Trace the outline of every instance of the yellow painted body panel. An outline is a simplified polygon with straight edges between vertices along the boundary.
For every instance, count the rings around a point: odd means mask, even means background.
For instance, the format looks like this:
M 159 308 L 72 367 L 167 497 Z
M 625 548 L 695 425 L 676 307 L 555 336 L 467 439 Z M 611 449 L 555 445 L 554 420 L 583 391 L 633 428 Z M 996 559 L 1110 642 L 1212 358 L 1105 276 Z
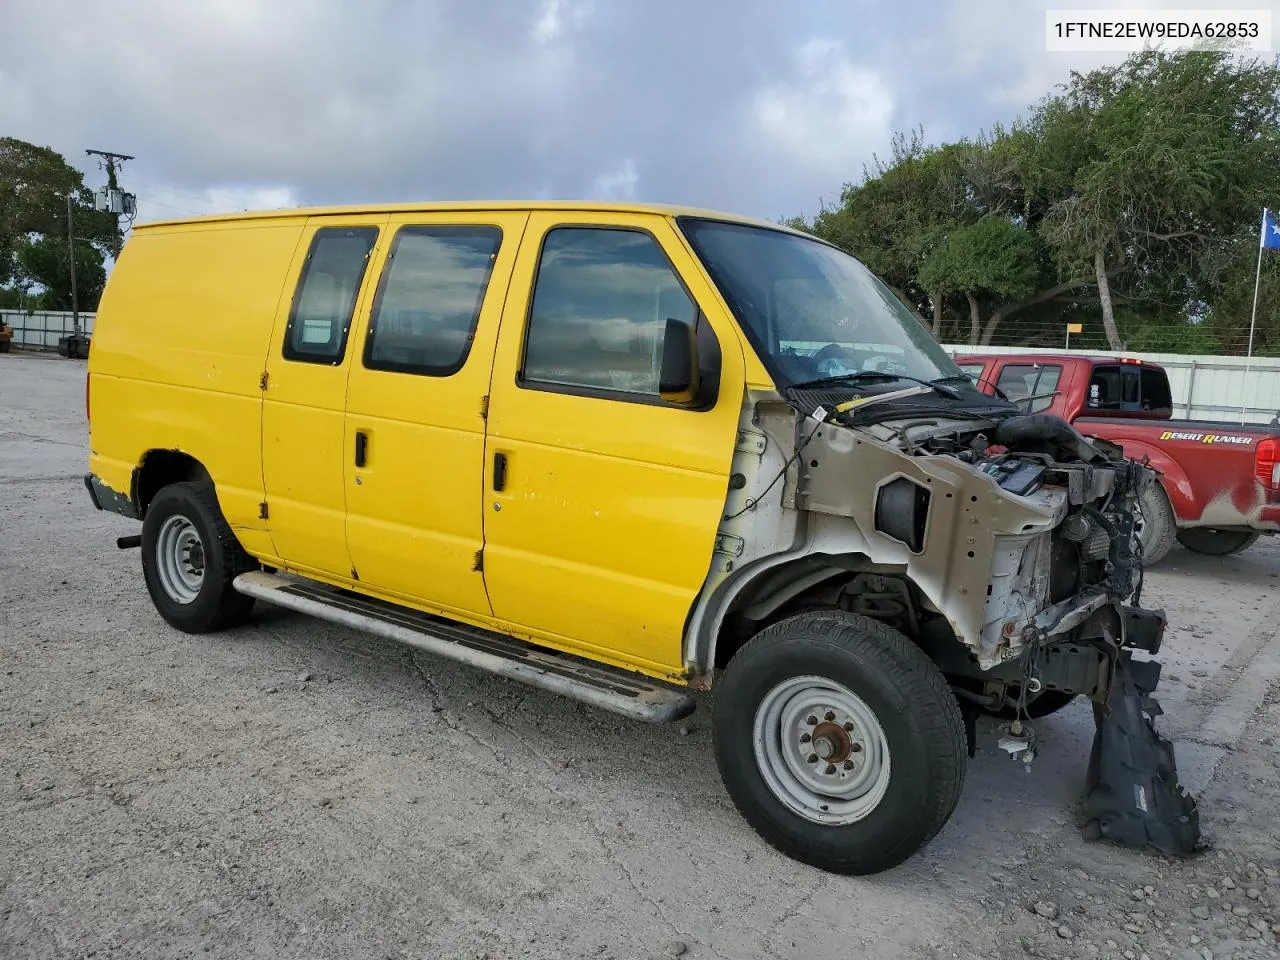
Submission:
M 115 490 L 128 494 L 132 473 L 149 450 L 181 450 L 201 462 L 213 477 L 222 509 L 246 549 L 261 560 L 336 584 L 655 676 L 680 679 L 684 623 L 707 574 L 725 498 L 744 389 L 770 380 L 670 217 L 686 209 L 609 205 L 445 204 L 234 215 L 136 228 L 115 268 L 100 310 L 89 365 L 92 389 L 91 470 Z M 542 236 L 555 225 L 588 225 L 641 228 L 656 238 L 718 338 L 722 368 L 717 402 L 705 411 L 529 389 L 516 383 Z M 371 308 L 395 233 L 403 224 L 497 224 L 504 233 L 467 361 L 457 373 L 444 377 L 366 369 L 362 357 Z M 315 229 L 342 225 L 380 228 L 360 289 L 341 363 L 321 364 L 286 360 L 281 351 L 295 290 Z M 507 488 L 493 492 L 494 452 L 509 457 Z M 354 466 L 355 431 L 369 436 L 367 465 Z M 483 546 L 483 571 L 474 570 L 476 553 Z
M 259 380 L 276 309 L 302 227 L 302 220 L 279 218 L 139 232 L 124 248 L 100 304 L 88 367 L 93 415 L 90 420 L 90 469 L 118 492 L 129 494 L 132 472 L 149 449 L 180 450 L 199 460 L 213 477 L 223 513 L 248 545 L 252 538 L 261 546 L 265 523 L 257 517 L 263 489 L 259 443 L 261 400 Z
M 349 578 L 352 565 L 345 540 L 346 504 L 342 466 L 348 455 L 345 439 L 345 401 L 347 376 L 353 362 L 358 363 L 358 340 L 349 334 L 341 364 L 334 365 L 286 360 L 282 353 L 285 331 L 299 275 L 315 232 L 322 227 L 374 227 L 380 230 L 371 259 L 376 258 L 386 243 L 385 214 L 307 220 L 278 304 L 269 353 L 263 351 L 268 384 L 263 403 L 261 437 L 262 461 L 269 508 L 269 524 L 275 555 L 293 567 Z M 354 310 L 357 318 L 367 309 L 377 272 L 366 267 Z
M 585 212 L 536 212 L 530 219 L 504 316 L 492 384 L 486 481 L 485 577 L 495 615 L 549 640 L 602 646 L 620 659 L 646 670 L 682 671 L 683 624 L 707 574 L 726 494 L 744 385 L 744 362 L 734 322 L 723 312 L 665 216 L 613 213 L 604 217 Z M 527 389 L 517 385 L 531 289 L 542 237 L 553 226 L 578 224 L 636 227 L 653 233 L 686 282 L 719 338 L 722 355 L 721 389 L 713 410 L 701 411 Z M 504 492 L 493 492 L 493 453 L 508 456 L 508 477 Z
M 476 555 L 483 547 L 482 479 L 485 441 L 484 401 L 487 394 L 502 308 L 527 213 L 459 213 L 394 215 L 378 252 L 375 275 L 381 274 L 395 233 L 403 226 L 456 224 L 499 227 L 502 236 L 473 339 L 463 367 L 449 377 L 365 368 L 361 360 L 368 329 L 369 309 L 364 309 L 349 351 L 353 358 L 349 379 L 342 473 L 347 485 L 347 544 L 360 581 L 394 597 L 426 603 L 436 610 L 489 617 L 491 613 L 483 575 L 475 569 Z M 366 467 L 358 469 L 353 461 L 356 430 L 368 436 Z

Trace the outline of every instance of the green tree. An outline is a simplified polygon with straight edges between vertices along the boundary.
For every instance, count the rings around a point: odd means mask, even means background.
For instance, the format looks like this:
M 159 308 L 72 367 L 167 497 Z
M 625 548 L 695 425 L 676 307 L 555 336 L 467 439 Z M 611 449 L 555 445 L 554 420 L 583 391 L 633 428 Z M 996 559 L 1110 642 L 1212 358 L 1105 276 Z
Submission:
M 31 306 L 48 309 L 71 309 L 67 198 L 71 197 L 79 303 L 81 310 L 95 310 L 104 282 L 104 261 L 118 235 L 114 218 L 93 208 L 93 193 L 83 184 L 83 175 L 54 150 L 9 137 L 0 138 L 0 293 L 7 301 L 22 300 Z M 20 297 L 18 291 L 32 291 Z
M 970 313 L 969 343 L 976 344 L 981 340 L 983 329 L 979 298 L 984 297 L 1006 302 L 1022 300 L 1033 293 L 1041 271 L 1033 236 L 1007 218 L 996 214 L 986 214 L 975 223 L 953 230 L 938 243 L 921 264 L 919 275 L 921 284 L 938 298 L 953 293 L 963 294 L 968 302 Z
M 1179 54 L 1145 51 L 1118 67 L 1074 75 L 1062 94 L 1046 98 L 1031 121 L 1026 177 L 1040 202 L 1047 206 L 1042 232 L 1066 274 L 1093 271 L 1104 328 L 1111 349 L 1125 349 L 1115 314 L 1113 278 L 1133 297 L 1154 305 L 1184 306 L 1219 289 L 1231 271 L 1220 252 L 1230 247 L 1243 222 L 1256 221 L 1266 198 L 1280 191 L 1280 71 L 1274 63 L 1240 62 L 1221 52 L 1197 51 Z
M 825 209 L 807 228 L 861 258 L 923 316 L 932 312 L 934 333 L 952 331 L 971 342 L 1056 345 L 1063 323 L 1077 321 L 1104 334 L 1096 344 L 1122 350 L 1126 343 L 1220 344 L 1219 349 L 1240 349 L 1248 324 L 1258 223 L 1262 206 L 1280 206 L 1280 65 L 1205 51 L 1170 54 L 1149 51 L 1133 55 L 1118 67 L 1077 74 L 1006 129 L 998 127 L 974 140 L 930 147 L 920 134 L 896 138 L 890 158 L 865 170 L 861 183 L 845 185 L 837 208 Z M 1264 270 L 1258 320 L 1260 343 L 1280 342 L 1268 270 Z

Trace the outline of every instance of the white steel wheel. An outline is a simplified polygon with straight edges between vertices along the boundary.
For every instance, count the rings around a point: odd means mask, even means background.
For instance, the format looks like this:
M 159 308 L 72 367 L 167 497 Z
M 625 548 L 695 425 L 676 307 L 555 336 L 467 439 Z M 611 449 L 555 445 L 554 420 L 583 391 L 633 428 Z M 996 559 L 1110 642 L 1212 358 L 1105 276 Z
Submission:
M 179 604 L 190 604 L 196 599 L 204 582 L 205 564 L 205 549 L 195 525 L 186 516 L 175 514 L 166 519 L 157 533 L 155 548 L 155 570 L 161 586 L 170 599 Z
M 761 775 L 773 795 L 794 813 L 816 824 L 839 826 L 857 822 L 868 816 L 884 799 L 891 777 L 890 753 L 885 733 L 872 708 L 860 697 L 841 684 L 820 676 L 795 676 L 776 685 L 762 698 L 754 716 L 753 735 L 755 758 Z

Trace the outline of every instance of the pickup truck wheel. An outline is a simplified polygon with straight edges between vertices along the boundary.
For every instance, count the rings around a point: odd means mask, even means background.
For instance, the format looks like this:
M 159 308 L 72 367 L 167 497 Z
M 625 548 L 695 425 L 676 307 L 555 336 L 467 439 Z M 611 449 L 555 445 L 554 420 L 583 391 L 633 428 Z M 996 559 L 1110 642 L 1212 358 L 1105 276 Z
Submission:
M 1205 527 L 1183 528 L 1177 532 L 1177 541 L 1191 551 L 1206 555 L 1221 556 L 1236 554 L 1250 547 L 1259 537 L 1258 532 Z
M 1138 535 L 1142 548 L 1142 558 L 1144 566 L 1154 565 L 1163 559 L 1173 547 L 1178 534 L 1175 515 L 1166 493 L 1158 481 L 1153 481 L 1146 486 L 1139 498 L 1140 517 Z
M 958 702 L 935 664 L 900 632 L 869 618 L 837 610 L 794 615 L 761 631 L 734 656 L 716 685 L 713 726 L 716 760 L 726 789 L 741 814 L 767 842 L 794 859 L 839 874 L 871 874 L 898 865 L 930 841 L 952 815 L 963 784 L 967 754 L 965 730 Z
M 152 499 L 143 523 L 141 551 L 144 580 L 157 611 L 171 626 L 188 633 L 209 633 L 244 622 L 251 610 L 254 599 L 236 592 L 231 585 L 236 575 L 257 568 L 257 563 L 242 549 L 221 512 L 212 484 L 186 482 L 166 486 Z

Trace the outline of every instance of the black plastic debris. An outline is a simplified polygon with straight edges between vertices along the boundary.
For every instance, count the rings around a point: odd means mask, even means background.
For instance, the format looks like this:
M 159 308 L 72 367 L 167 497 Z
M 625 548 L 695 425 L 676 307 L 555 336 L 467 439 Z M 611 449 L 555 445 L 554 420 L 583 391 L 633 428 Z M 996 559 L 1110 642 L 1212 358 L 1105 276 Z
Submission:
M 1096 731 L 1087 775 L 1084 808 L 1086 819 L 1085 836 L 1094 839 L 1105 838 L 1126 846 L 1152 849 L 1171 856 L 1189 856 L 1200 846 L 1199 813 L 1194 799 L 1178 782 L 1173 744 L 1156 731 L 1152 720 L 1163 711 L 1151 696 L 1159 680 L 1160 664 L 1154 661 L 1135 661 L 1127 650 L 1117 661 L 1106 707 L 1094 704 Z

